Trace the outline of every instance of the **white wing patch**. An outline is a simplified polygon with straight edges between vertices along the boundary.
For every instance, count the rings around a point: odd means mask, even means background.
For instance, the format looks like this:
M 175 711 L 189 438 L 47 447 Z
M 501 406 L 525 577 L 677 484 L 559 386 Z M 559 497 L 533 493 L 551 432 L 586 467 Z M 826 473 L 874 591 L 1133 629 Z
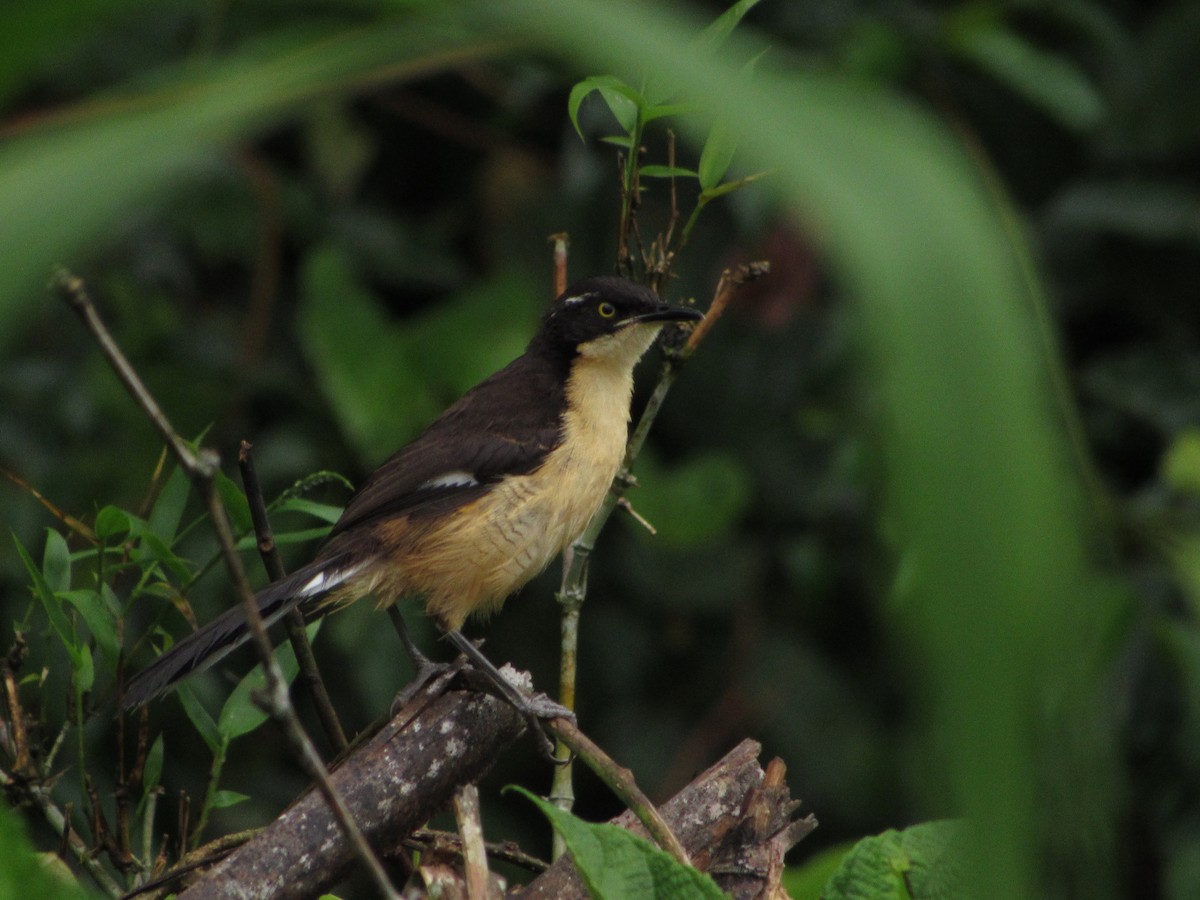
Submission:
M 314 596 L 330 592 L 358 573 L 363 568 L 364 562 L 359 564 L 336 570 L 319 572 L 311 579 L 297 590 L 295 596 L 302 598 Z
M 419 485 L 418 490 L 427 490 L 441 488 L 466 487 L 478 486 L 479 482 L 473 473 L 462 470 L 454 470 L 442 474 L 430 479 Z

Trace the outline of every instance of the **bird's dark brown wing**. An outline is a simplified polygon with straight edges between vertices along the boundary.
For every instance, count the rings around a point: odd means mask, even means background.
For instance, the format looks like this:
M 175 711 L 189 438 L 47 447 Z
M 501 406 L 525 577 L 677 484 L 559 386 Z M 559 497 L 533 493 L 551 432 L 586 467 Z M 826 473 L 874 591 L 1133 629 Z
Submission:
M 351 499 L 329 537 L 334 537 L 360 525 L 395 516 L 443 513 L 480 497 L 505 475 L 529 473 L 537 469 L 561 439 L 561 417 L 565 405 L 564 380 L 546 361 L 524 355 L 473 388 L 410 443 L 397 452 L 368 477 Z

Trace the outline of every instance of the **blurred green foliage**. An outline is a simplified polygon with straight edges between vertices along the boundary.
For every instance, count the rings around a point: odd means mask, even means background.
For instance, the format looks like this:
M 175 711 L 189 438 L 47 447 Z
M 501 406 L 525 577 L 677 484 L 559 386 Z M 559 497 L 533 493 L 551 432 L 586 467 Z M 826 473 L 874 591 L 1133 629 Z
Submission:
M 1195 443 L 1200 399 L 1200 193 L 1194 85 L 1200 70 L 1200 3 L 758 3 L 716 59 L 699 61 L 692 41 L 721 8 L 617 3 L 129 2 L 24 9 L 0 39 L 0 465 L 98 533 L 100 547 L 46 528 L 58 524 L 27 488 L 4 486 L 5 523 L 29 552 L 0 554 L 3 648 L 15 621 L 28 639 L 22 695 L 80 719 L 93 772 L 116 772 L 108 682 L 91 683 L 122 637 L 135 666 L 149 656 L 130 636 L 182 631 L 183 598 L 205 620 L 230 602 L 195 504 L 178 477 L 159 472 L 160 446 L 68 311 L 41 289 L 55 263 L 84 274 L 118 338 L 179 428 L 233 459 L 239 439 L 251 439 L 269 498 L 315 471 L 361 476 L 471 383 L 519 351 L 550 291 L 547 234 L 569 231 L 574 276 L 612 269 L 619 202 L 610 103 L 577 97 L 578 138 L 567 107 L 572 83 L 601 72 L 698 103 L 680 132 L 678 168 L 710 171 L 694 150 L 719 121 L 738 145 L 727 179 L 772 174 L 706 210 L 668 292 L 705 299 L 723 265 L 769 256 L 774 274 L 742 295 L 672 391 L 629 499 L 661 532 L 618 520 L 600 541 L 582 626 L 581 723 L 660 796 L 745 735 L 787 760 L 791 787 L 822 824 L 794 853 L 798 865 L 827 845 L 945 815 L 969 814 L 984 825 L 971 833 L 982 896 L 1195 896 L 1200 887 L 1200 511 Z M 212 800 L 211 832 L 261 823 L 299 790 L 304 779 L 274 747 L 229 744 L 216 788 L 209 745 L 189 740 L 198 709 L 219 710 L 229 691 L 218 674 L 195 680 L 188 712 L 172 697 L 151 711 L 161 755 L 162 815 L 170 821 L 182 791 Z M 364 603 L 329 622 L 317 646 L 349 726 L 365 725 L 402 685 L 394 639 Z M 487 626 L 489 649 L 552 684 L 557 631 L 550 572 Z M 280 509 L 277 529 L 310 534 L 348 494 L 337 480 L 319 475 Z M 485 803 L 489 833 L 533 840 L 539 824 L 495 792 Z M 529 747 L 499 762 L 494 783 L 548 781 Z M 670 183 L 651 180 L 641 220 L 665 222 Z M 614 801 L 585 780 L 580 811 L 601 818 Z M 665 165 L 666 135 L 646 122 L 647 160 Z M 78 798 L 77 770 L 66 762 L 60 789 Z M 679 178 L 682 203 L 694 203 L 702 184 Z M 57 846 L 38 818 L 29 819 L 39 847 Z M 243 675 L 249 655 L 220 668 Z M 109 805 L 111 774 L 96 783 Z M 309 547 L 284 547 L 295 564 Z

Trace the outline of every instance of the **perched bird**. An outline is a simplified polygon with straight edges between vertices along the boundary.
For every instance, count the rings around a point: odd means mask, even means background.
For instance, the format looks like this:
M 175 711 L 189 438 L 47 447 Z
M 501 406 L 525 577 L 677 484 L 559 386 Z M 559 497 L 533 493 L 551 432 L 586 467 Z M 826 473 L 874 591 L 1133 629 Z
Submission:
M 268 625 L 296 606 L 308 617 L 318 616 L 371 594 L 383 608 L 406 596 L 424 597 L 426 611 L 461 650 L 474 649 L 458 632 L 469 615 L 486 616 L 543 569 L 579 535 L 602 502 L 625 454 L 634 368 L 666 322 L 698 321 L 702 316 L 695 308 L 665 303 L 649 289 L 619 278 L 599 277 L 577 283 L 555 300 L 523 355 L 467 392 L 419 435 L 380 466 L 354 494 L 313 561 L 256 594 L 257 606 Z M 249 629 L 240 607 L 233 607 L 170 648 L 125 685 L 124 707 L 136 708 L 249 639 Z

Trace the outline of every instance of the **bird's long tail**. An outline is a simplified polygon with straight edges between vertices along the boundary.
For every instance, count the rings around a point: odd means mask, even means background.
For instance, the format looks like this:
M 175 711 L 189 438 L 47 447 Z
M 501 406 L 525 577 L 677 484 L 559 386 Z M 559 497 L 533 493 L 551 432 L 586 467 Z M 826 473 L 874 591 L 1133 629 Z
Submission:
M 215 619 L 179 641 L 126 683 L 122 707 L 127 710 L 135 709 L 168 690 L 186 677 L 207 668 L 250 638 L 249 626 L 240 604 L 227 610 Z M 272 624 L 292 608 L 299 606 L 308 614 L 322 611 L 322 600 L 344 583 L 353 571 L 343 559 L 321 559 L 266 587 L 255 596 L 258 609 L 266 625 Z

